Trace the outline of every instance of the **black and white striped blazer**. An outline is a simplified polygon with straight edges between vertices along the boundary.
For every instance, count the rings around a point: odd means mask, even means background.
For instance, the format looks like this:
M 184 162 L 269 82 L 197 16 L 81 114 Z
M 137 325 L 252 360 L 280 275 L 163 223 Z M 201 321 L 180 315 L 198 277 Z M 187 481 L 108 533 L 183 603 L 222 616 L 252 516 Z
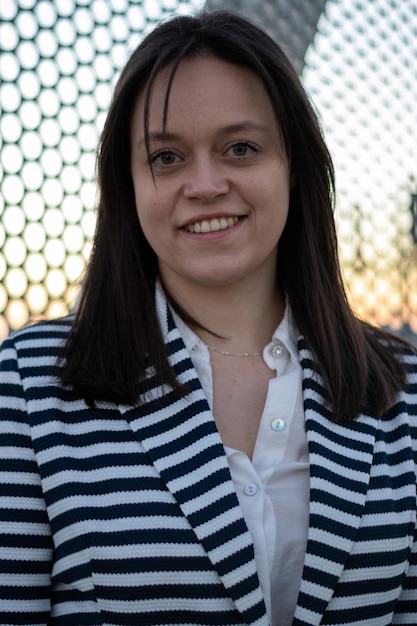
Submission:
M 71 321 L 46 322 L 19 331 L 4 342 L 1 354 L 0 396 L 0 625 L 105 626 L 235 625 L 268 626 L 264 602 L 255 567 L 253 546 L 237 500 L 220 438 L 194 368 L 178 331 L 167 310 L 165 333 L 170 359 L 181 381 L 189 383 L 189 394 L 179 399 L 170 388 L 160 387 L 150 372 L 151 390 L 135 408 L 102 402 L 91 409 L 68 388 L 63 388 L 50 372 Z M 417 436 L 417 354 L 403 348 L 401 357 L 409 364 L 409 385 L 383 419 L 363 415 L 352 423 L 334 424 L 323 401 L 323 388 L 311 355 L 300 338 L 299 346 L 311 471 L 310 510 L 307 552 L 293 625 L 384 626 L 390 624 L 417 625 L 416 458 Z

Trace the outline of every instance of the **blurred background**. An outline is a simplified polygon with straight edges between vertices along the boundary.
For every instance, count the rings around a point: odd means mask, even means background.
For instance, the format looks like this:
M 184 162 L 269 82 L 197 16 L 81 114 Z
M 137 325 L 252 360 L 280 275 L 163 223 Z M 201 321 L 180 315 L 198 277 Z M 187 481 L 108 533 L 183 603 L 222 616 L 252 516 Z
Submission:
M 417 343 L 417 0 L 182 0 L 0 0 L 0 340 L 12 330 L 41 318 L 65 315 L 75 303 L 86 262 L 89 256 L 95 225 L 95 151 L 116 80 L 130 52 L 159 20 L 170 15 L 228 8 L 244 14 L 265 28 L 288 52 L 317 110 L 335 163 L 338 194 L 336 216 L 343 272 L 352 306 L 362 318 L 391 329 Z

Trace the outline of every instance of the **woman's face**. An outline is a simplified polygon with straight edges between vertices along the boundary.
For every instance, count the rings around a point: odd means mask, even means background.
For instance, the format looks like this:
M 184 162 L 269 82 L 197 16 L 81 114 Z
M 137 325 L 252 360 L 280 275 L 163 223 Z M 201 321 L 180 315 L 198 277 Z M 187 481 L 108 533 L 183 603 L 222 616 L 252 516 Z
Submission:
M 135 105 L 131 127 L 131 166 L 138 216 L 145 236 L 158 257 L 159 269 L 163 281 L 173 294 L 197 286 L 222 286 L 234 284 L 238 281 L 275 281 L 277 248 L 287 218 L 289 202 L 289 168 L 280 137 L 280 132 L 270 100 L 262 82 L 251 70 L 230 64 L 211 56 L 202 56 L 183 61 L 177 70 L 170 94 L 166 133 L 163 133 L 163 114 L 166 89 L 170 68 L 162 71 L 156 78 L 152 91 L 149 123 L 151 172 L 144 139 L 144 92 L 140 93 Z

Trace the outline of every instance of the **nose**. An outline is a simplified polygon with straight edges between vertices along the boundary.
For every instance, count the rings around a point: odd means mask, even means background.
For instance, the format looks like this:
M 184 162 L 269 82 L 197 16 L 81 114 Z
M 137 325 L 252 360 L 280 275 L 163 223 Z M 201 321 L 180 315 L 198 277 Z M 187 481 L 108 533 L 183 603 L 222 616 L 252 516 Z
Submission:
M 198 199 L 209 202 L 222 195 L 226 194 L 229 190 L 229 182 L 225 175 L 221 164 L 213 158 L 206 156 L 198 159 L 195 159 L 190 168 L 189 172 L 189 176 L 184 186 L 184 195 L 190 199 Z

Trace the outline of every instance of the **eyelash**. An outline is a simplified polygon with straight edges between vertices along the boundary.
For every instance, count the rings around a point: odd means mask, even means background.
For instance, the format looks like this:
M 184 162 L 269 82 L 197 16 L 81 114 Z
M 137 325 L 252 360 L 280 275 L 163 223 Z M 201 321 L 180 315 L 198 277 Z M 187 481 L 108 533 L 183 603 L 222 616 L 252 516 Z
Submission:
M 174 151 L 167 149 L 163 149 L 150 156 L 150 162 L 152 165 L 156 163 L 156 160 L 164 155 L 173 155 L 174 157 L 178 157 L 177 156 Z
M 255 152 L 258 152 L 256 145 L 249 141 L 241 139 L 236 141 L 228 148 L 226 152 L 228 152 L 233 149 L 240 146 L 244 146 Z M 177 157 L 176 153 L 174 151 L 167 149 L 163 149 L 155 153 L 150 156 L 150 162 L 153 166 L 159 157 L 166 155 Z M 242 155 L 244 156 L 240 158 L 242 158 L 247 155 Z
M 257 152 L 258 150 L 256 145 L 249 141 L 245 140 L 241 140 L 235 141 L 228 149 L 228 151 L 238 146 L 242 146 L 249 147 L 252 151 Z

